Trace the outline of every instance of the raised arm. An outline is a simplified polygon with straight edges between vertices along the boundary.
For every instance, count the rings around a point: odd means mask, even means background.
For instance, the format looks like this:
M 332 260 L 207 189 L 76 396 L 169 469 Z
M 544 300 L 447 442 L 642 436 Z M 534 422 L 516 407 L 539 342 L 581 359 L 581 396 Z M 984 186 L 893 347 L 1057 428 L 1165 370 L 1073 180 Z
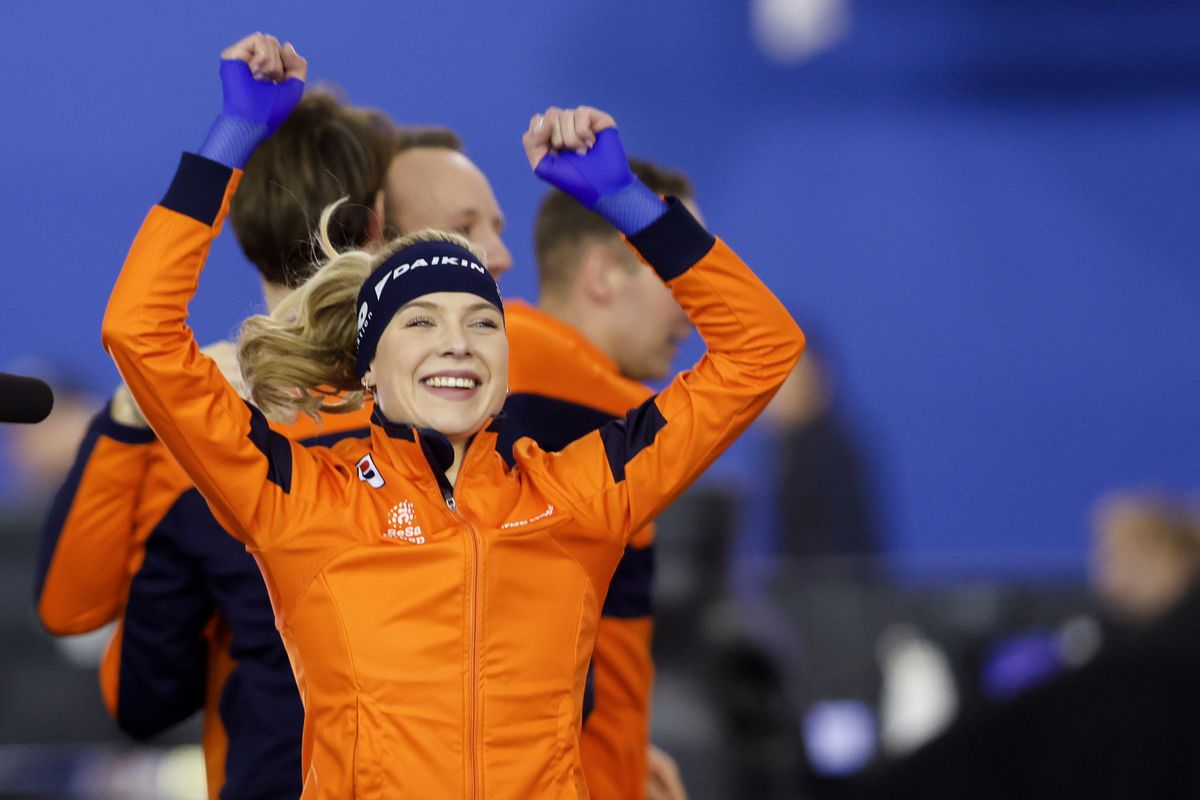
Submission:
M 117 619 L 124 604 L 131 576 L 143 558 L 145 541 L 190 482 L 154 436 L 123 384 L 105 407 L 93 419 L 77 452 L 75 463 L 53 501 L 42 526 L 34 598 L 39 619 L 50 634 L 73 635 L 95 630 Z M 231 343 L 219 342 L 204 348 L 235 387 L 240 381 Z
M 610 423 L 555 454 L 542 453 L 528 441 L 519 442 L 515 454 L 518 463 L 542 476 L 581 516 L 595 521 L 598 531 L 612 531 L 628 538 L 689 485 L 757 416 L 797 363 L 804 346 L 804 335 L 780 302 L 725 244 L 708 233 L 678 201 L 663 202 L 632 176 L 611 117 L 593 109 L 553 110 L 533 118 L 524 140 L 527 153 L 539 176 L 575 197 L 621 230 L 640 257 L 664 280 L 707 344 L 707 353 L 693 369 L 676 377 L 666 390 L 629 413 L 625 420 Z
M 150 211 L 132 247 L 110 299 L 103 326 L 103 340 L 138 405 L 153 430 L 207 498 L 214 514 L 226 529 L 243 539 L 249 537 L 257 514 L 270 514 L 275 505 L 271 496 L 289 492 L 292 473 L 292 447 L 285 438 L 270 430 L 263 415 L 249 406 L 228 383 L 213 360 L 201 353 L 186 322 L 188 303 L 213 239 L 218 235 L 244 163 L 256 145 L 281 124 L 302 94 L 306 64 L 290 45 L 280 46 L 275 38 L 256 34 L 224 51 L 221 68 L 225 107 L 197 156 L 185 153 L 165 199 Z

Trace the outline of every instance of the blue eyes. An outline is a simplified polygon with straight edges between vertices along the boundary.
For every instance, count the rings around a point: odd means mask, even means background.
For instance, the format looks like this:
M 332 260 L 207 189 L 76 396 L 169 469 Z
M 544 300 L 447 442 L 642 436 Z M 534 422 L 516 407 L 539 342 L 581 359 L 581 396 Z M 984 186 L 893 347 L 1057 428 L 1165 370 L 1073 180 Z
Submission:
M 404 327 L 408 328 L 425 327 L 434 327 L 435 323 L 430 317 L 414 317 L 404 323 Z M 468 327 L 473 327 L 490 329 L 494 330 L 499 329 L 499 325 L 496 321 L 489 319 L 478 319 L 468 323 Z

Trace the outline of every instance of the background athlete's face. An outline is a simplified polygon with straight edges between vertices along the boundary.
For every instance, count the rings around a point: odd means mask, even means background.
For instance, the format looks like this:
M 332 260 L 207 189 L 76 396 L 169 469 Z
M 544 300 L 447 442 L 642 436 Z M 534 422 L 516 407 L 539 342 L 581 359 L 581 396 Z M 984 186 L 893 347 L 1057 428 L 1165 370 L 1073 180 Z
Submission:
M 366 380 L 375 387 L 375 403 L 389 420 L 434 429 L 446 435 L 454 444 L 462 443 L 481 429 L 500 409 L 507 395 L 508 343 L 500 311 L 477 295 L 460 292 L 437 292 L 419 297 L 397 311 L 381 336 Z
M 385 192 L 385 209 L 389 228 L 402 235 L 429 228 L 457 233 L 465 237 L 483 253 L 486 267 L 497 281 L 512 267 L 512 257 L 502 238 L 505 221 L 490 184 L 478 167 L 463 154 L 446 148 L 418 147 L 402 152 L 394 158 L 390 167 Z

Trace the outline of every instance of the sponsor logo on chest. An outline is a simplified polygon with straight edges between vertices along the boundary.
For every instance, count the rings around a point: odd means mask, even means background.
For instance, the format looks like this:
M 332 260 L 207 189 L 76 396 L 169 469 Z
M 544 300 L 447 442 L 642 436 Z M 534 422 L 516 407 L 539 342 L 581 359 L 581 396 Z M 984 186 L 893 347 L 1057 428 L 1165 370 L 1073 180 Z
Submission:
M 356 465 L 358 478 L 370 486 L 375 489 L 380 489 L 385 485 L 385 481 L 375 464 L 370 453 L 360 459 Z
M 415 544 L 424 544 L 426 540 L 421 527 L 415 524 L 415 511 L 413 503 L 407 500 L 402 500 L 391 509 L 388 516 L 388 527 L 383 537 L 391 539 L 400 539 Z

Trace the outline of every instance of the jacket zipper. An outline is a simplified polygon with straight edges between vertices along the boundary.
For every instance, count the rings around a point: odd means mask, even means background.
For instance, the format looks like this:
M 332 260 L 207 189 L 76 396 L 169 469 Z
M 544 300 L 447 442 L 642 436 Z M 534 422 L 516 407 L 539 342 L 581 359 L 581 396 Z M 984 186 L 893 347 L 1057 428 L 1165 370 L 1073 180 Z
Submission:
M 470 685 L 468 695 L 468 718 L 469 724 L 468 757 L 470 765 L 469 798 L 479 798 L 478 727 L 478 717 L 477 700 L 479 679 L 478 656 L 479 600 L 481 592 L 480 557 L 480 546 L 475 526 L 458 513 L 457 502 L 452 489 L 443 476 L 436 476 L 447 508 L 468 528 L 472 559 L 472 577 L 469 646 L 469 671 Z M 464 454 L 464 468 L 466 458 Z

